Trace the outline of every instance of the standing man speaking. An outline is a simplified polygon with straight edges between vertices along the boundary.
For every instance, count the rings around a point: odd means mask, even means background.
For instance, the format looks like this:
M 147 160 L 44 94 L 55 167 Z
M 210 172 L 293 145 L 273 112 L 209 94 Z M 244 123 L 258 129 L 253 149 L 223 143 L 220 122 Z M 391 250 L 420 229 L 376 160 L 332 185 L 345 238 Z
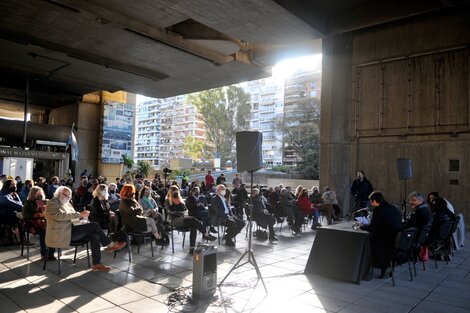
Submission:
M 366 208 L 368 207 L 369 199 L 369 195 L 374 191 L 373 187 L 371 183 L 365 176 L 365 172 L 361 170 L 357 172 L 357 179 L 353 183 L 351 187 L 351 193 L 355 200 L 355 203 L 359 202 L 359 208 L 356 203 L 355 210 Z

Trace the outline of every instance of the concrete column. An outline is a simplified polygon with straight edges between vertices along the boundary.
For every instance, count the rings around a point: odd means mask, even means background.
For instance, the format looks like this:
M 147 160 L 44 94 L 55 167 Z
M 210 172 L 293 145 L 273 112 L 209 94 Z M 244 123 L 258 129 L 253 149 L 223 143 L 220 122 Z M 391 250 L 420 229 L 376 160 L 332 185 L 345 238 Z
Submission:
M 351 112 L 352 84 L 352 33 L 325 38 L 323 42 L 323 57 L 320 136 L 320 176 L 321 190 L 327 185 L 336 191 L 339 204 L 345 214 L 349 211 L 350 204 L 349 189 L 354 172 L 353 155 L 349 132 L 350 128 L 350 122 L 353 112 Z

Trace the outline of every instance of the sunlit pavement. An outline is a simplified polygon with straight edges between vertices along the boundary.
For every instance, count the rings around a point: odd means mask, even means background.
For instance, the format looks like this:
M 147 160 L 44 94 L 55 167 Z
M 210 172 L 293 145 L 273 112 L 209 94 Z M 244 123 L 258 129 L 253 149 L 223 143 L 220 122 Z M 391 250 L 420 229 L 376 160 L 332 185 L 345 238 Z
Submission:
M 180 303 L 169 301 L 191 295 L 193 258 L 189 254 L 188 242 L 182 247 L 182 235 L 175 233 L 175 253 L 171 253 L 171 247 L 154 247 L 155 257 L 151 257 L 150 245 L 146 243 L 137 255 L 137 247 L 133 246 L 132 263 L 127 262 L 127 254 L 123 249 L 114 260 L 113 254 L 103 252 L 103 263 L 114 268 L 109 272 L 92 272 L 87 267 L 86 252 L 80 248 L 77 263 L 73 265 L 73 249 L 63 252 L 61 267 L 62 274 L 58 275 L 57 262 L 49 262 L 44 272 L 38 249 L 32 246 L 30 261 L 20 255 L 20 247 L 0 247 L 0 312 L 98 312 L 327 312 L 356 312 L 360 313 L 379 312 L 470 312 L 470 250 L 468 246 L 457 252 L 449 264 L 439 260 L 437 270 L 433 261 L 427 262 L 425 272 L 421 264 L 417 264 L 418 275 L 410 282 L 407 266 L 397 267 L 396 287 L 392 286 L 391 279 L 375 279 L 357 284 L 337 281 L 314 275 L 304 276 L 303 271 L 316 233 L 308 228 L 300 235 L 293 235 L 284 224 L 282 232 L 276 229 L 279 240 L 274 243 L 253 241 L 254 255 L 267 288 L 266 292 L 252 265 L 248 264 L 233 271 L 211 299 Z M 219 247 L 217 275 L 219 283 L 239 259 L 247 246 L 244 229 L 237 237 L 236 248 Z

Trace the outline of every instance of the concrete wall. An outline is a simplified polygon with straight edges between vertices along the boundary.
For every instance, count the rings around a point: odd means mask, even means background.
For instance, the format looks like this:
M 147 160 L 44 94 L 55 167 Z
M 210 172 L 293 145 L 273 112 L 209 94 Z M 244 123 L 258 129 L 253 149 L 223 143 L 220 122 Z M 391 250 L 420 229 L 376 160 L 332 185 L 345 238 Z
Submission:
M 78 121 L 78 114 L 79 106 L 76 102 L 76 104 L 69 105 L 62 107 L 56 108 L 50 111 L 49 118 L 49 124 L 54 125 L 59 125 L 72 127 L 73 123 L 77 125 Z
M 99 126 L 100 106 L 96 104 L 81 102 L 79 104 L 77 131 L 77 138 L 79 149 L 79 159 L 75 166 L 76 183 L 79 179 L 79 174 L 86 168 L 88 173 L 95 177 L 97 175 L 98 155 L 98 150 Z
M 79 102 L 75 104 L 51 110 L 49 117 L 49 123 L 55 125 L 72 126 L 74 123 L 77 130 L 77 139 L 79 151 L 79 157 L 78 162 L 74 162 L 75 166 L 75 183 L 79 180 L 79 176 L 83 169 L 87 169 L 88 173 L 94 176 L 97 174 L 97 157 L 99 125 L 99 105 L 91 103 Z
M 407 181 L 407 194 L 414 189 L 423 192 L 438 191 L 451 201 L 458 210 L 470 217 L 468 190 L 470 186 L 468 175 L 470 168 L 469 154 L 470 146 L 470 81 L 469 77 L 470 49 L 470 11 L 466 9 L 462 11 L 450 11 L 402 21 L 325 39 L 323 47 L 323 73 L 320 178 L 322 185 L 334 185 L 343 206 L 351 206 L 348 191 L 357 170 L 364 170 L 376 189 L 382 190 L 391 202 L 398 203 L 405 197 L 404 182 L 398 179 L 396 160 L 400 158 L 410 158 L 413 164 L 413 178 Z M 450 160 L 458 160 L 461 166 L 456 172 L 449 169 Z

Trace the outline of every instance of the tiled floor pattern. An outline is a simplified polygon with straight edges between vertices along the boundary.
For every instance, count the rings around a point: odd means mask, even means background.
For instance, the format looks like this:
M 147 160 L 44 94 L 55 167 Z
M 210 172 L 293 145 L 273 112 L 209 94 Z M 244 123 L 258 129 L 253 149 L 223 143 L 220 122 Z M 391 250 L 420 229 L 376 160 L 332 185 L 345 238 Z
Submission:
M 179 294 L 191 294 L 193 258 L 188 254 L 187 244 L 182 249 L 182 235 L 175 235 L 175 253 L 171 254 L 171 248 L 155 248 L 155 257 L 151 257 L 148 243 L 142 247 L 139 255 L 133 246 L 133 261 L 129 263 L 125 252 L 119 252 L 115 260 L 111 254 L 103 252 L 103 263 L 114 267 L 109 273 L 93 272 L 87 269 L 86 252 L 80 251 L 76 266 L 72 264 L 73 250 L 69 250 L 64 253 L 62 265 L 62 275 L 58 275 L 56 262 L 48 263 L 48 269 L 43 272 L 37 249 L 33 247 L 30 261 L 20 255 L 19 247 L 0 247 L 0 312 L 103 312 L 270 312 L 332 312 L 351 313 L 388 312 L 393 313 L 404 312 L 425 313 L 444 312 L 470 312 L 470 247 L 465 247 L 457 252 L 450 263 L 439 262 L 436 270 L 433 262 L 427 262 L 424 272 L 421 263 L 417 265 L 418 275 L 410 282 L 407 266 L 397 268 L 396 287 L 392 287 L 391 279 L 364 281 L 359 285 L 329 279 L 314 275 L 305 276 L 303 272 L 316 231 L 306 230 L 300 235 L 292 235 L 285 226 L 279 236 L 279 241 L 274 243 L 253 241 L 253 251 L 268 292 L 266 293 L 253 268 L 250 264 L 234 270 L 217 290 L 214 298 L 183 305 L 168 305 L 169 295 L 175 295 L 172 291 L 179 287 Z M 237 248 L 219 247 L 218 260 L 218 283 L 228 273 L 248 245 L 244 231 L 237 238 Z

